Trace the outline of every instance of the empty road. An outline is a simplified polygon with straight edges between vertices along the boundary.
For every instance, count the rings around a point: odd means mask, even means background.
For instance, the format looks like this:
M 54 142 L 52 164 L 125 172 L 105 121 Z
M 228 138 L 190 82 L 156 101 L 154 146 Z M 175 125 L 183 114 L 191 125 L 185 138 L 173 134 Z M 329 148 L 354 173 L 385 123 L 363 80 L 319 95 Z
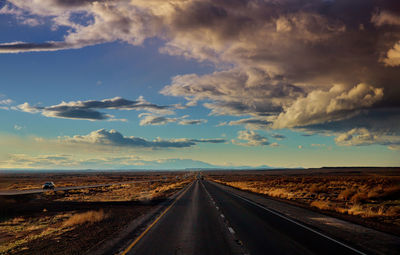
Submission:
M 123 254 L 364 254 L 349 246 L 290 219 L 282 217 L 255 203 L 238 196 L 208 181 L 196 180 L 188 189 L 181 194 L 171 206 L 166 209 L 165 213 L 149 226 L 144 233 L 133 241 Z

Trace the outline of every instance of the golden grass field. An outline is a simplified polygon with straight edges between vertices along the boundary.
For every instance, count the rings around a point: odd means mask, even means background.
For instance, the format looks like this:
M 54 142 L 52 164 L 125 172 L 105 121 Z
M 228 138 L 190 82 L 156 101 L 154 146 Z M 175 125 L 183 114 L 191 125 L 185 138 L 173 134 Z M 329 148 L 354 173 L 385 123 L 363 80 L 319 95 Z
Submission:
M 337 214 L 354 216 L 370 222 L 382 224 L 392 229 L 400 229 L 400 169 L 355 169 L 330 169 L 315 171 L 310 170 L 284 171 L 263 171 L 257 172 L 253 171 L 243 172 L 212 172 L 208 174 L 208 178 L 214 181 L 237 188 L 265 195 L 272 197 L 291 201 L 327 212 L 333 212 Z
M 47 191 L 41 194 L 0 197 L 0 254 L 80 254 L 89 251 L 103 240 L 116 235 L 130 222 L 139 216 L 147 212 L 161 201 L 187 185 L 192 179 L 183 177 L 183 173 L 156 173 L 129 173 L 125 176 L 118 173 L 108 174 L 104 173 L 92 174 L 85 176 L 70 174 L 65 178 L 57 178 L 58 174 L 33 176 L 33 181 L 31 185 L 27 185 L 30 177 L 26 174 L 20 180 L 16 174 L 0 180 L 4 187 L 15 189 L 25 189 L 25 187 L 38 188 L 46 181 L 51 180 L 58 186 L 68 185 L 73 186 L 139 180 L 159 180 L 153 181 L 65 191 Z

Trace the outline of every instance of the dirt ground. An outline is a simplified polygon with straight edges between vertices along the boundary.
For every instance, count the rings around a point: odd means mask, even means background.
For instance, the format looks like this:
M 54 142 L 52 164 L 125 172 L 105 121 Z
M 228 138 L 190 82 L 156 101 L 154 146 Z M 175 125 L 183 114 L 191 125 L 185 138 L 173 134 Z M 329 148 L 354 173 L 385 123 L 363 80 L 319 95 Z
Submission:
M 109 238 L 119 234 L 122 229 L 136 218 L 146 213 L 168 197 L 182 188 L 191 181 L 191 178 L 184 178 L 184 173 L 132 174 L 124 177 L 114 173 L 112 174 L 90 174 L 90 176 L 69 174 L 64 180 L 58 174 L 33 176 L 31 188 L 42 184 L 44 180 L 52 180 L 59 186 L 66 183 L 76 186 L 131 180 L 145 179 L 162 180 L 143 183 L 116 185 L 86 189 L 63 191 L 50 191 L 43 193 L 26 195 L 0 196 L 0 254 L 84 254 Z M 25 175 L 20 180 L 17 175 L 11 175 L 6 180 L 0 179 L 3 184 L 7 182 L 7 187 L 24 187 L 32 176 Z M 19 181 L 13 184 L 11 180 Z
M 17 190 L 40 189 L 45 182 L 51 181 L 55 183 L 56 187 L 65 187 L 78 186 L 93 185 L 107 183 L 115 183 L 133 181 L 158 180 L 156 179 L 167 180 L 177 178 L 183 178 L 189 174 L 186 172 L 163 172 L 159 171 L 155 172 L 144 171 L 140 172 L 126 171 L 111 171 L 107 172 L 103 171 L 64 171 L 42 172 L 22 171 L 24 172 L 0 171 L 0 190 Z
M 207 177 L 212 180 L 226 185 L 294 203 L 298 205 L 356 222 L 380 230 L 400 235 L 400 168 L 327 168 L 323 169 L 256 171 L 232 171 L 206 172 Z

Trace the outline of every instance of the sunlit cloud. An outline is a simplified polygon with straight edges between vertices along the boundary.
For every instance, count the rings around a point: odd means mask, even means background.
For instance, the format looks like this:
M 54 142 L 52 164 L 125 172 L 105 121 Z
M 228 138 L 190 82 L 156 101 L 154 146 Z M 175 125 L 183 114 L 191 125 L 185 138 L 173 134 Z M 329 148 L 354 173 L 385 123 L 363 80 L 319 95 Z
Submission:
M 185 148 L 194 146 L 200 143 L 222 143 L 227 142 L 223 139 L 190 139 L 186 138 L 166 139 L 159 138 L 152 140 L 148 140 L 144 138 L 131 136 L 130 137 L 124 136 L 116 130 L 111 130 L 101 129 L 92 132 L 86 135 L 77 135 L 70 137 L 69 136 L 59 137 L 58 142 L 64 144 L 90 144 L 104 146 L 126 147 L 139 148 L 149 148 L 153 149 L 170 148 Z
M 338 145 L 347 146 L 362 146 L 374 144 L 378 144 L 388 146 L 388 148 L 392 149 L 400 146 L 400 136 L 395 135 L 385 132 L 372 132 L 364 128 L 356 128 L 341 134 L 336 137 L 335 140 Z
M 238 132 L 238 136 L 237 138 L 238 140 L 233 139 L 232 142 L 233 143 L 237 145 L 246 146 L 259 146 L 270 145 L 270 144 L 267 138 L 259 134 L 254 131 L 250 130 L 242 130 Z M 241 142 L 240 140 L 244 140 L 246 142 Z
M 34 26 L 42 25 L 45 18 L 52 29 L 65 28 L 63 39 L 59 41 L 29 42 L 10 41 L 0 43 L 0 53 L 19 53 L 76 49 L 111 42 L 119 42 L 137 46 L 152 38 L 160 39 L 163 45 L 158 49 L 161 53 L 209 63 L 215 67 L 215 71 L 207 74 L 183 74 L 172 77 L 171 83 L 160 90 L 162 95 L 186 99 L 185 104 L 168 107 L 160 106 L 139 100 L 133 101 L 120 98 L 106 99 L 99 101 L 78 101 L 43 107 L 26 103 L 18 106 L 21 111 L 41 114 L 48 117 L 94 120 L 120 120 L 98 109 L 139 110 L 152 113 L 141 116 L 140 125 L 163 125 L 170 123 L 189 125 L 205 123 L 206 119 L 194 119 L 168 116 L 175 110 L 202 106 L 209 109 L 210 117 L 225 115 L 237 116 L 242 119 L 221 123 L 221 125 L 241 125 L 248 129 L 267 130 L 289 128 L 296 131 L 301 129 L 324 135 L 333 135 L 354 130 L 356 120 L 365 119 L 356 123 L 357 132 L 364 129 L 371 133 L 389 131 L 394 138 L 400 134 L 400 124 L 392 120 L 378 123 L 381 117 L 376 112 L 384 113 L 387 120 L 397 118 L 400 107 L 400 89 L 398 85 L 400 78 L 400 12 L 397 0 L 377 1 L 305 1 L 301 0 L 285 1 L 211 1 L 181 0 L 165 1 L 152 0 L 124 1 L 109 1 L 7 0 L 0 11 L 0 15 L 14 16 L 19 23 Z M 384 144 L 378 138 L 362 144 Z M 340 140 L 338 144 L 358 145 L 353 138 L 354 142 Z M 366 134 L 362 131 L 361 138 Z M 122 105 L 112 105 L 118 102 Z
M 190 116 L 189 115 L 185 115 L 180 117 L 169 117 L 151 114 L 152 113 L 143 113 L 139 114 L 139 118 L 141 118 L 139 125 L 144 126 L 150 125 L 157 126 L 165 125 L 169 123 L 176 123 L 180 125 L 196 125 L 200 124 L 205 123 L 208 121 L 204 119 L 186 119 Z

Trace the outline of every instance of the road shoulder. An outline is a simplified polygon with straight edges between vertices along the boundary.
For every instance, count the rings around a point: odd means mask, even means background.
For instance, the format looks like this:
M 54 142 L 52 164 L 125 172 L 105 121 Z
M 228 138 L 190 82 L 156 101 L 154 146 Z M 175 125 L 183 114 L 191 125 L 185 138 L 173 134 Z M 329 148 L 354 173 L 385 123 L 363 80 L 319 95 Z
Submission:
M 170 205 L 173 203 L 178 196 L 184 192 L 190 187 L 191 183 L 189 184 L 177 192 L 173 194 L 154 208 L 145 214 L 142 215 L 134 220 L 123 229 L 118 235 L 113 238 L 99 244 L 92 250 L 87 254 L 99 255 L 108 254 L 119 254 L 125 250 L 131 242 L 139 236 L 153 221 L 156 218 Z
M 397 254 L 400 249 L 400 237 L 385 233 L 359 225 L 339 219 L 309 210 L 290 204 L 266 198 L 262 196 L 244 191 L 231 187 L 213 182 L 209 182 L 227 191 L 245 198 L 257 203 L 271 210 L 273 210 L 283 215 L 301 223 L 311 227 L 329 236 L 350 244 L 354 244 L 367 251 L 370 253 L 379 254 Z

